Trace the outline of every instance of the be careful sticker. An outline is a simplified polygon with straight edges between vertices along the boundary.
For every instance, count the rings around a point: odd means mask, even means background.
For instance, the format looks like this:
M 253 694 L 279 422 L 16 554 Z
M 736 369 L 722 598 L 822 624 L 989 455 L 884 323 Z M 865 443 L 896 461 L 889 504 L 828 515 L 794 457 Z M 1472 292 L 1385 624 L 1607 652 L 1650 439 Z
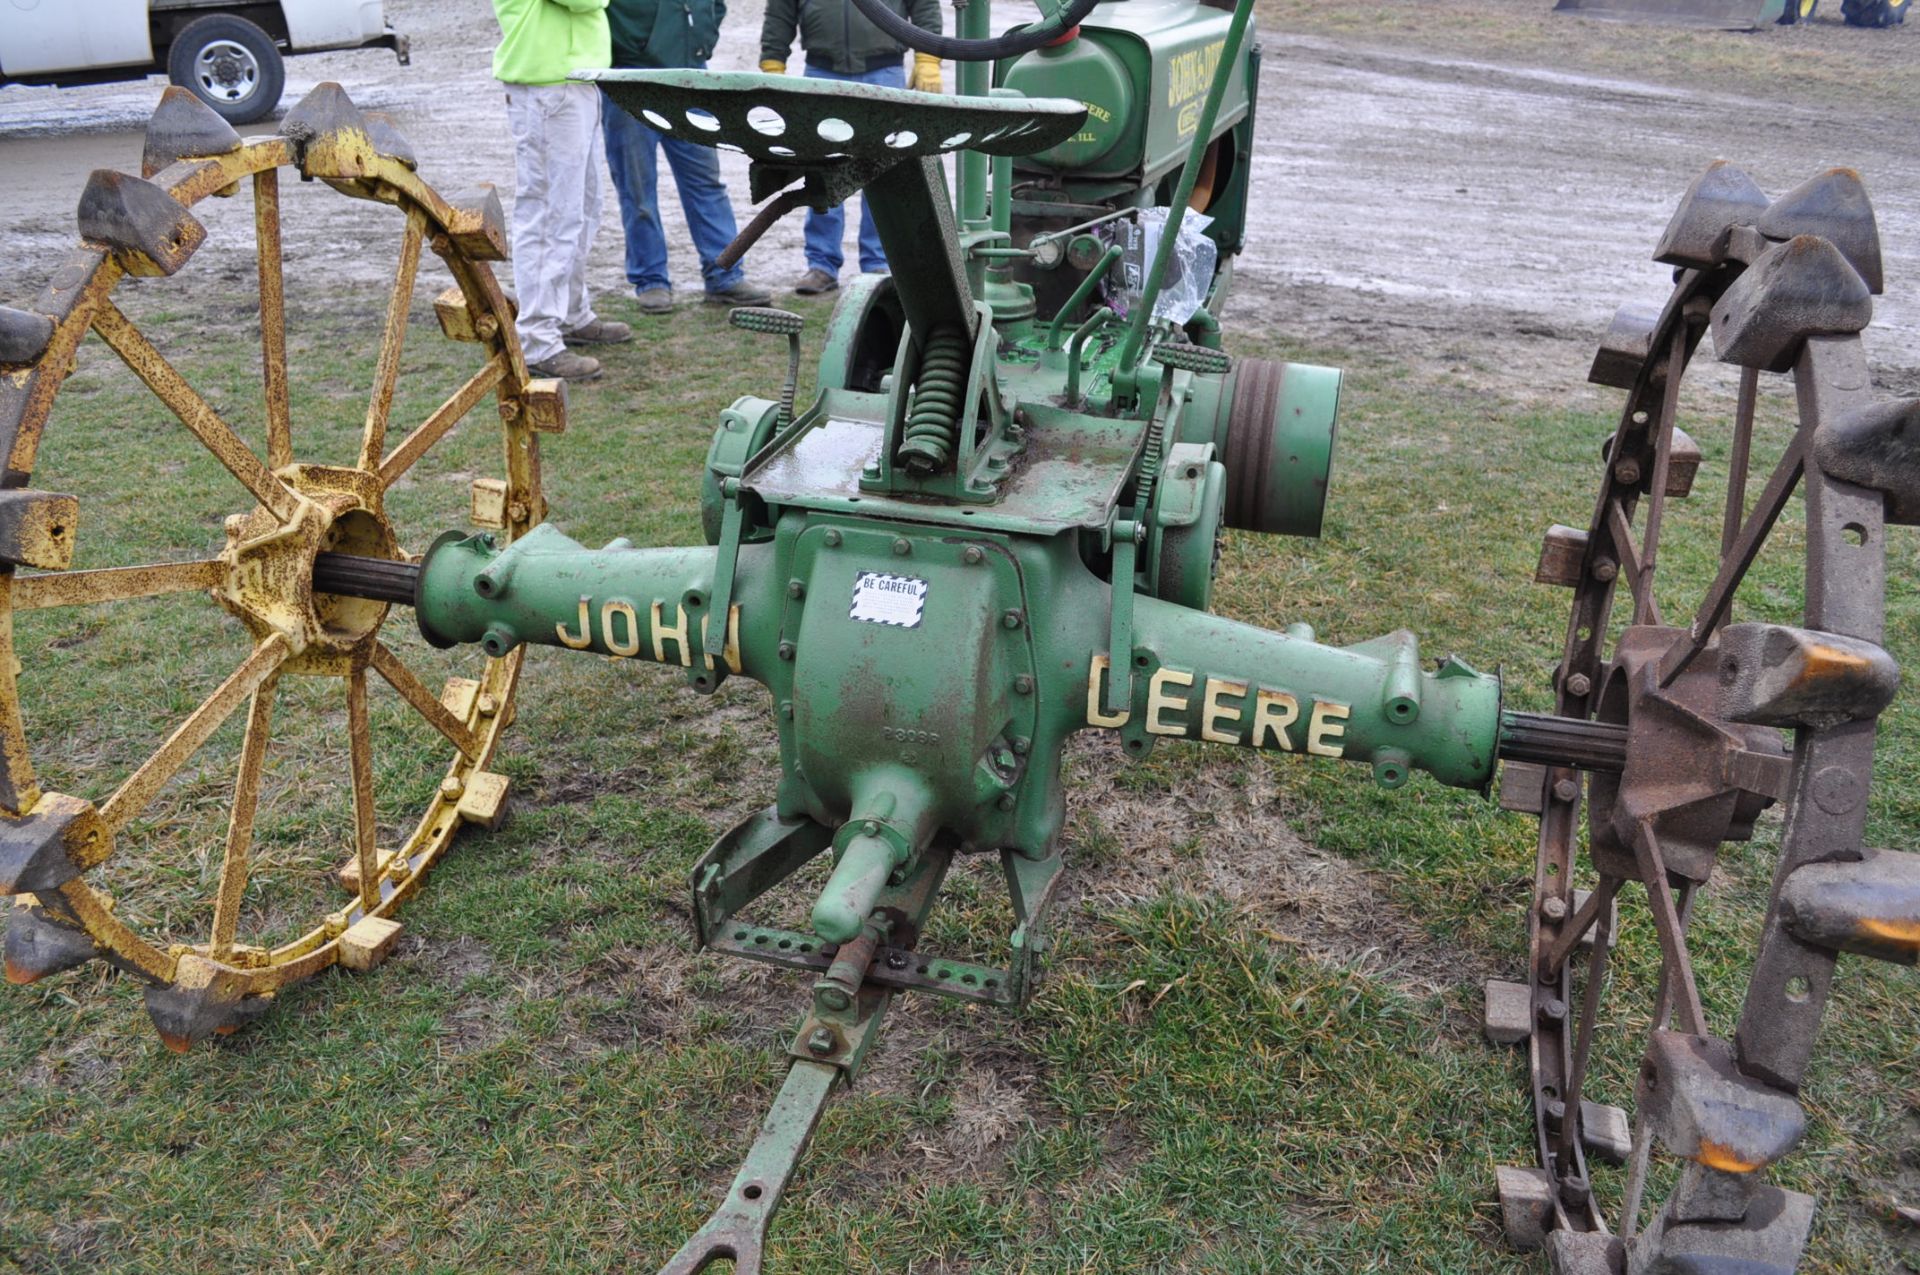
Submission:
M 875 572 L 860 572 L 854 582 L 849 617 L 853 620 L 909 628 L 918 627 L 922 621 L 928 583 L 926 579 Z

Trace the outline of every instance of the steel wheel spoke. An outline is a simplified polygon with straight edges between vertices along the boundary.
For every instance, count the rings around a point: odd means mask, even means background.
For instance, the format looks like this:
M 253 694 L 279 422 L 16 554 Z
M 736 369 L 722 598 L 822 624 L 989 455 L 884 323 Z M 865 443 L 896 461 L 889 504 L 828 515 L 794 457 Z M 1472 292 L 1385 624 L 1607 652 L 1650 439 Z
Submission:
M 350 762 L 355 824 L 355 850 L 359 881 L 359 896 L 362 910 L 370 913 L 379 902 L 377 830 L 373 788 L 371 735 L 368 715 L 365 667 L 355 667 L 348 677 L 347 685 Z
M 1635 623 L 1659 624 L 1658 608 L 1653 596 L 1658 549 L 1670 470 L 1671 448 L 1678 407 L 1679 390 L 1688 350 L 1689 324 L 1683 323 L 1676 326 L 1671 340 L 1659 422 L 1655 439 L 1654 464 L 1649 486 L 1648 509 L 1641 546 L 1639 569 L 1640 581 L 1633 590 L 1636 601 Z
M 379 465 L 379 480 L 383 489 L 392 485 L 435 444 L 466 416 L 468 412 L 505 377 L 505 359 L 499 355 L 495 355 L 395 448 Z
M 470 759 L 477 760 L 481 749 L 481 740 L 465 723 L 446 708 L 385 644 L 376 641 L 371 656 L 371 664 L 407 703 Z
M 99 334 L 239 482 L 282 522 L 290 520 L 298 507 L 298 499 L 248 448 L 205 399 L 179 374 L 111 301 L 103 300 L 92 322 Z
M 392 286 L 372 393 L 368 404 L 358 468 L 371 471 L 378 465 L 385 445 L 385 437 L 420 258 L 426 215 L 420 207 L 409 207 L 400 256 Z
M 224 564 L 215 558 L 188 562 L 16 576 L 13 585 L 13 611 L 23 611 L 98 603 L 208 589 L 217 586 L 224 577 Z
M 1661 663 L 1661 686 L 1667 685 L 1692 662 L 1727 616 L 1734 595 L 1802 477 L 1805 464 L 1806 433 L 1798 434 L 1781 458 L 1742 527 L 1732 549 L 1723 558 L 1721 568 L 1696 613 L 1687 641 L 1675 645 Z
M 269 167 L 254 175 L 254 188 L 264 395 L 267 421 L 267 464 L 276 470 L 293 462 L 287 369 L 278 169 Z
M 268 679 L 288 656 L 290 648 L 286 637 L 276 634 L 265 641 L 179 725 L 165 743 L 100 807 L 100 814 L 110 830 L 117 833 L 150 804 L 161 788 L 225 721 L 239 705 Z
M 1700 999 L 1685 939 L 1685 928 L 1668 883 L 1663 857 L 1650 820 L 1641 819 L 1636 826 L 1634 846 L 1663 955 L 1662 992 L 1663 1009 L 1668 999 L 1674 1000 L 1686 1030 L 1697 1033 L 1703 1030 L 1704 1022 Z
M 270 735 L 272 704 L 277 680 L 272 675 L 254 692 L 236 778 L 212 926 L 211 947 L 214 960 L 228 957 L 236 934 L 239 911 L 250 871 L 250 856 L 262 768 Z
M 1724 515 L 1721 553 L 1723 559 L 1731 553 L 1745 518 L 1745 491 L 1750 469 L 1752 433 L 1757 404 L 1759 371 L 1751 367 L 1742 369 L 1729 464 L 1729 481 Z
M 1660 611 L 1652 593 L 1652 574 L 1643 561 L 1632 532 L 1628 515 L 1621 501 L 1616 499 L 1609 502 L 1607 512 L 1609 526 L 1621 573 L 1626 577 L 1635 603 L 1634 622 L 1657 625 L 1661 624 Z

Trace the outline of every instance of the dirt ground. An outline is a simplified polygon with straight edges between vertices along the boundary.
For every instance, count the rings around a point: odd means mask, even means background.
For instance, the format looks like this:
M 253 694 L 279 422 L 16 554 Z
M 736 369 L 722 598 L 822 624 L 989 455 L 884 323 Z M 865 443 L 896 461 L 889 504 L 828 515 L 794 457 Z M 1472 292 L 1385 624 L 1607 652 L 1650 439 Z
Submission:
M 1768 100 L 1522 66 L 1496 65 L 1389 44 L 1289 33 L 1284 14 L 1262 26 L 1261 131 L 1254 206 L 1265 211 L 1239 269 L 1235 312 L 1290 335 L 1428 367 L 1471 366 L 1481 381 L 1524 394 L 1579 393 L 1594 341 L 1618 303 L 1662 297 L 1666 272 L 1648 257 L 1685 185 L 1713 158 L 1735 159 L 1769 191 L 1782 191 L 1833 163 L 1859 168 L 1874 194 L 1887 258 L 1888 295 L 1880 300 L 1869 348 L 1880 382 L 1893 391 L 1920 392 L 1920 159 L 1911 127 L 1889 126 L 1885 114 L 1785 94 Z M 414 65 L 399 68 L 384 50 L 290 59 L 287 105 L 321 79 L 340 80 L 363 108 L 392 112 L 420 155 L 423 174 L 447 189 L 484 179 L 512 191 L 512 157 L 500 93 L 489 72 L 496 30 L 485 0 L 388 0 L 390 19 L 413 39 Z M 141 128 L 161 85 L 159 81 L 68 90 L 16 88 L 0 91 L 0 220 L 0 301 L 29 299 L 73 238 L 73 208 L 90 169 L 137 166 Z M 288 264 L 293 290 L 386 277 L 392 257 L 363 247 L 370 210 L 315 186 L 290 193 Z M 1912 75 L 1909 32 L 1864 33 L 1824 23 L 1805 32 L 1702 33 L 1703 40 L 1823 39 L 1887 53 L 1884 76 Z M 770 285 L 786 285 L 801 271 L 798 218 L 788 218 L 747 259 L 751 274 Z M 732 9 L 714 67 L 747 68 L 757 59 L 759 0 L 745 0 Z M 610 188 L 592 275 L 598 288 L 621 289 L 621 234 Z M 696 297 L 699 275 L 677 209 L 666 213 L 680 295 Z M 1631 42 L 1637 29 L 1555 18 L 1575 40 Z M 1457 45 L 1451 1 L 1428 7 L 1437 47 Z M 727 154 L 724 165 L 744 207 L 744 159 Z M 1406 6 L 1380 5 L 1384 34 Z

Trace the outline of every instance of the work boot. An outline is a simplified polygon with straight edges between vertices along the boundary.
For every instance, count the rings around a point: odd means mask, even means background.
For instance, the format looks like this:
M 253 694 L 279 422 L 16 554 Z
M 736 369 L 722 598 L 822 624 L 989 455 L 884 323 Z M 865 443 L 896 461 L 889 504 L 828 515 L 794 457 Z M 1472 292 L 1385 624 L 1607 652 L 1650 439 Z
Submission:
M 627 323 L 596 318 L 579 327 L 562 333 L 563 341 L 572 344 L 617 344 L 632 341 L 632 330 Z
M 799 279 L 794 289 L 797 294 L 805 296 L 817 295 L 837 290 L 838 286 L 837 278 L 818 268 L 809 268 Z
M 639 308 L 643 314 L 658 315 L 670 313 L 673 308 L 673 298 L 670 290 L 662 287 L 653 287 L 638 291 L 636 295 Z
M 764 306 L 772 301 L 772 293 L 743 279 L 725 288 L 707 290 L 705 296 L 706 302 L 731 306 Z
M 535 377 L 559 379 L 569 381 L 584 381 L 596 379 L 602 375 L 602 366 L 598 359 L 564 350 L 547 359 L 528 365 L 529 370 Z

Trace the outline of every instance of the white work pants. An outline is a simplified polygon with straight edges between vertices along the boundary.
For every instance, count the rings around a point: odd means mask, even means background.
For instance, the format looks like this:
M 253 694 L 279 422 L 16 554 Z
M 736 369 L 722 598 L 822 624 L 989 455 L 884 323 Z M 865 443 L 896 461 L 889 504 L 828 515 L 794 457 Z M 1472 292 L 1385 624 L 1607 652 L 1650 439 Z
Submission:
M 594 321 L 585 281 L 588 256 L 600 220 L 604 160 L 598 88 L 592 84 L 571 82 L 551 85 L 505 84 L 508 112 L 515 145 L 516 189 L 512 220 L 513 276 L 519 304 L 517 330 L 527 362 L 537 364 L 563 351 L 563 334 Z

